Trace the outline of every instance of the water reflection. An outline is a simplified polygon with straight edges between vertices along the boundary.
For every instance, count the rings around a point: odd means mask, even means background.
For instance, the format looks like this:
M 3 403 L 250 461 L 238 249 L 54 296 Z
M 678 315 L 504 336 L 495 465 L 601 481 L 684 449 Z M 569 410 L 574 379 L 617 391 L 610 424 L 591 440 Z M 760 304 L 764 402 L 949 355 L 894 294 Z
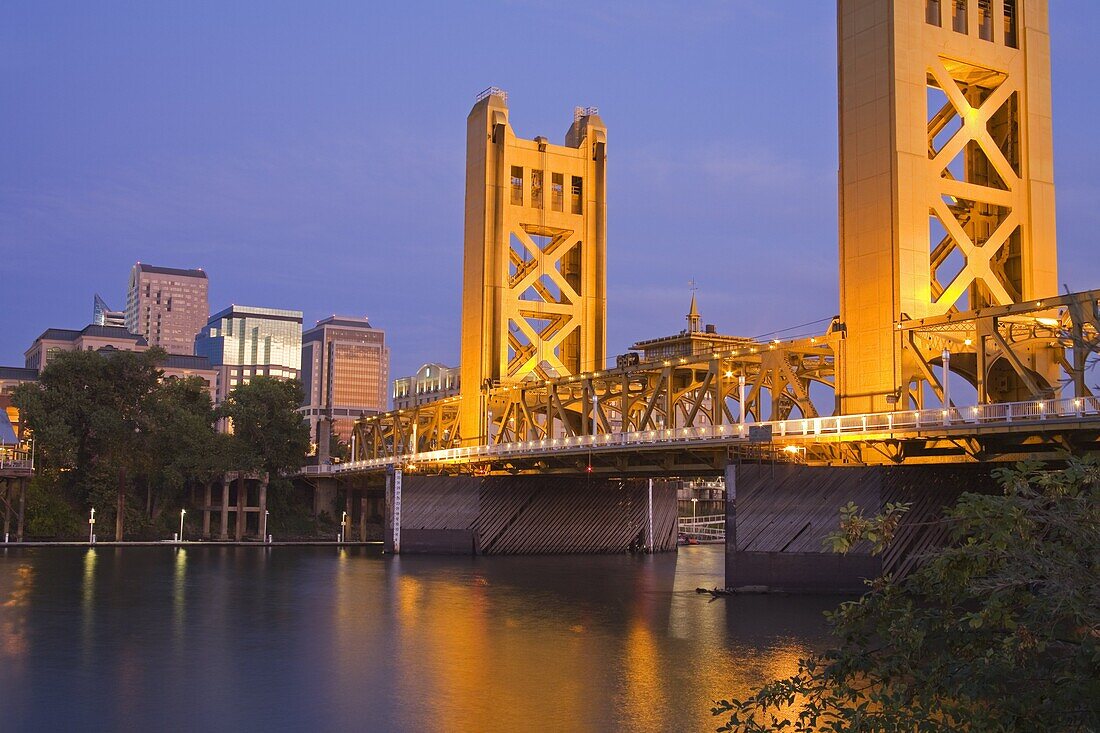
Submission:
M 713 700 L 741 693 L 765 679 L 794 672 L 798 658 L 822 639 L 821 611 L 836 600 L 789 597 L 739 597 L 710 602 L 693 589 L 721 583 L 721 548 L 691 548 L 677 556 L 627 557 L 462 558 L 384 557 L 376 549 L 196 547 L 129 549 L 117 552 L 56 550 L 0 555 L 0 651 L 22 665 L 0 664 L 0 708 L 30 729 L 75 729 L 90 714 L 106 729 L 164 729 L 163 721 L 187 719 L 195 729 L 507 731 L 536 728 L 554 730 L 707 730 L 717 726 L 708 713 Z
M 173 627 L 177 640 L 182 641 L 185 629 L 186 603 L 187 550 L 181 546 L 175 550 L 175 561 L 173 591 Z

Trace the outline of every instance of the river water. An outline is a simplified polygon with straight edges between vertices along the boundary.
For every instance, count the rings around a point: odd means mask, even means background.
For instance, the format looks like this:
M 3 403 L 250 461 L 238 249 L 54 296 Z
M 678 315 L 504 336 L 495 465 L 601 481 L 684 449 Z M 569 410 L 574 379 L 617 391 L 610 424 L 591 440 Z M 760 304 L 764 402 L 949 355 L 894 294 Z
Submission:
M 798 657 L 825 642 L 823 611 L 837 604 L 835 597 L 742 596 L 712 600 L 694 589 L 722 585 L 722 547 L 688 547 L 675 554 L 648 556 L 482 557 L 383 556 L 378 548 L 235 547 L 173 547 L 0 549 L 0 731 L 706 731 L 720 723 L 708 712 L 714 699 L 746 692 L 751 685 L 794 671 Z

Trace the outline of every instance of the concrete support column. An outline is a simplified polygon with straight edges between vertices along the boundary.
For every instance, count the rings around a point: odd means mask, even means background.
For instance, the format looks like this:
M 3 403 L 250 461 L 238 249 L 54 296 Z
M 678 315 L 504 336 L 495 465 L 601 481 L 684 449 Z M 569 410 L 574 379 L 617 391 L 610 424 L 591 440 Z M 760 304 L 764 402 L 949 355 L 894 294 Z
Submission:
M 23 479 L 19 484 L 19 508 L 17 518 L 16 541 L 21 543 L 24 537 L 25 511 L 27 479 Z
M 359 519 L 360 523 L 359 530 L 359 536 L 360 542 L 365 542 L 367 538 L 366 528 L 367 522 L 367 498 L 365 489 L 360 489 L 360 512 Z
M 269 480 L 266 474 L 261 481 L 259 489 L 259 505 L 258 524 L 261 540 L 261 542 L 266 542 L 267 538 L 267 491 Z
M 202 514 L 203 520 L 202 537 L 207 540 L 210 535 L 212 496 L 212 491 L 210 482 L 206 482 L 204 486 L 204 497 Z
M 353 489 L 349 484 L 345 489 L 345 508 L 346 516 L 345 520 L 346 524 L 341 528 L 345 542 L 350 541 L 352 537 L 352 530 L 354 522 L 353 510 L 354 502 Z
M 4 505 L 3 534 L 6 538 L 9 534 L 10 528 L 11 502 L 12 500 L 11 481 L 5 480 L 3 485 L 2 498 Z
M 394 554 L 400 554 L 401 528 L 401 508 L 402 472 L 399 468 L 386 475 L 386 534 L 384 538 L 384 549 Z
M 228 525 L 229 503 L 229 480 L 223 476 L 222 485 L 220 523 L 220 530 L 219 539 L 222 541 L 228 541 Z
M 245 527 L 245 511 L 247 491 L 245 475 L 242 471 L 237 478 L 237 500 L 236 513 L 235 540 L 238 542 L 242 541 Z

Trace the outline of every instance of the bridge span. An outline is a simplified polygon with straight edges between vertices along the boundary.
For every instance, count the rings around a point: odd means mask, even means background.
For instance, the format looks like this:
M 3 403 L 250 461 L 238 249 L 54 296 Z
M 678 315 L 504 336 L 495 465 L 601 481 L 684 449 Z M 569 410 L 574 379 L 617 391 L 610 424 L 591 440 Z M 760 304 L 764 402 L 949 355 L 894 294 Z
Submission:
M 364 418 L 355 424 L 350 462 L 308 468 L 304 474 L 320 491 L 374 494 L 390 551 L 557 552 L 671 549 L 676 530 L 674 477 L 725 475 L 727 584 L 860 591 L 861 579 L 885 570 L 904 574 L 924 549 L 944 540 L 939 514 L 963 490 L 996 491 L 990 469 L 993 463 L 1028 458 L 1047 460 L 1100 448 L 1100 409 L 1089 372 L 1100 354 L 1100 290 L 1059 294 L 1055 221 L 1048 0 L 1018 0 L 950 5 L 932 0 L 840 0 L 838 4 L 840 149 L 839 308 L 821 333 L 786 341 L 708 336 L 693 305 L 681 336 L 649 341 L 654 351 L 609 363 L 606 344 L 608 128 L 594 107 L 577 107 L 563 145 L 516 136 L 505 92 L 493 86 L 479 95 L 468 117 L 460 392 L 457 397 Z M 889 500 L 913 504 L 893 549 L 880 559 L 862 547 L 842 558 L 821 552 L 822 538 L 836 526 L 838 509 L 851 500 L 873 512 Z

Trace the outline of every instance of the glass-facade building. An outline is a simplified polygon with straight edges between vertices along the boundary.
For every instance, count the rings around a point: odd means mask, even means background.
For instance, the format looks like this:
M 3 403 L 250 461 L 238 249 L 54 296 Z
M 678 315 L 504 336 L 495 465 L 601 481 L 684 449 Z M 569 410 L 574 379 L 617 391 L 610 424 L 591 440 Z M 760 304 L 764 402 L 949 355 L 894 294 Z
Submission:
M 385 346 L 385 331 L 372 327 L 365 317 L 333 316 L 318 322 L 316 326 L 303 334 L 302 349 L 302 380 L 306 390 L 303 411 L 309 422 L 314 442 L 320 442 L 319 425 L 324 418 L 332 419 L 334 432 L 344 441 L 349 441 L 354 422 L 360 417 L 385 411 L 388 399 L 389 371 L 389 349 Z
M 220 403 L 235 386 L 248 382 L 252 376 L 268 376 L 291 379 L 300 377 L 301 371 L 303 315 L 301 311 L 234 305 L 212 316 L 196 338 L 194 348 L 196 354 L 207 357 L 219 371 L 217 398 Z

